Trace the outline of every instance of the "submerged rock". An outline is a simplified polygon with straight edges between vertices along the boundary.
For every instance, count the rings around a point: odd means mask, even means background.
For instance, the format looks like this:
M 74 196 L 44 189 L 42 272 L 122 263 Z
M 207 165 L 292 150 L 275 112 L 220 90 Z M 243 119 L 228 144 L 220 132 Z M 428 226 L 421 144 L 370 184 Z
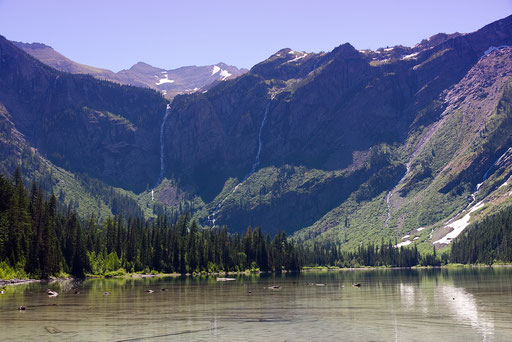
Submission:
M 47 289 L 47 293 L 49 297 L 57 297 L 59 295 L 58 292 L 51 290 L 52 289 Z
M 219 281 L 233 281 L 237 279 L 233 278 L 229 278 L 217 277 L 216 280 Z
M 273 285 L 275 286 L 271 286 L 267 287 L 267 289 L 274 290 L 280 290 L 281 288 L 281 286 L 277 285 Z

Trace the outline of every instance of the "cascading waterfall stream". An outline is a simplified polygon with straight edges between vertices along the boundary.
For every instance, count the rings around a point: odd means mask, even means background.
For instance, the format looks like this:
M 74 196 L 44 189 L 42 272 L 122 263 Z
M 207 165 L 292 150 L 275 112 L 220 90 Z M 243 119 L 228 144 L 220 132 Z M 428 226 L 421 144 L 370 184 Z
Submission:
M 511 147 L 504 152 L 491 166 L 485 173 L 483 177 L 482 183 L 489 177 L 489 173 L 492 171 L 496 171 L 492 169 L 496 167 L 495 166 L 500 164 L 503 162 L 507 161 L 511 156 L 512 151 L 512 147 Z
M 506 162 L 512 157 L 512 147 L 509 147 L 489 168 L 485 173 L 482 178 L 481 183 L 477 184 L 475 190 L 470 196 L 471 200 L 464 209 L 460 211 L 449 220 L 450 224 L 446 226 L 454 228 L 458 225 L 460 230 L 454 234 L 453 230 L 438 240 L 432 243 L 449 243 L 463 231 L 467 226 L 469 222 L 471 213 L 477 210 L 483 206 L 485 199 L 484 199 L 474 205 L 475 200 L 476 202 L 476 197 L 483 183 Z M 465 211 L 468 211 L 463 217 L 456 220 L 455 219 Z M 429 237 L 432 240 L 433 233 L 433 229 Z
M 478 192 L 483 183 L 496 171 L 495 167 L 500 164 L 509 160 L 512 156 L 512 147 L 510 147 L 493 163 L 485 173 L 482 178 L 482 179 L 481 183 L 477 184 L 475 191 L 470 195 L 472 199 L 472 202 L 475 201 L 475 196 Z
M 259 129 L 258 140 L 258 148 L 254 163 L 251 170 L 245 177 L 242 182 L 242 183 L 251 175 L 255 172 L 260 163 L 260 156 L 262 148 L 262 133 L 264 126 L 265 125 L 271 102 L 268 102 L 265 111 L 264 116 Z
M 171 105 L 167 104 L 165 113 L 160 129 L 160 172 L 159 177 L 156 183 L 151 191 L 152 200 L 154 200 L 154 189 L 162 182 L 164 175 L 164 127 L 170 110 L 170 106 Z
M 262 139 L 262 134 L 267 118 L 270 108 L 271 103 L 273 99 L 271 96 L 271 101 L 268 102 L 266 106 L 263 119 L 260 125 L 258 136 L 258 148 L 256 156 L 250 172 L 245 176 L 241 182 L 237 184 L 229 194 L 225 196 L 219 204 L 215 208 L 212 214 L 208 216 L 208 221 L 212 226 L 215 225 L 215 221 L 216 221 L 215 217 L 222 207 L 225 202 L 231 195 L 235 193 L 240 186 L 256 171 L 260 163 L 260 157 L 262 149 L 263 144 Z
M 441 120 L 430 127 L 427 132 L 423 135 L 418 143 L 415 148 L 412 154 L 406 164 L 406 171 L 402 177 L 394 187 L 394 188 L 390 190 L 386 196 L 387 215 L 384 223 L 383 228 L 387 227 L 391 218 L 391 214 L 393 203 L 393 196 L 398 188 L 400 184 L 402 184 L 411 171 L 411 166 L 415 159 L 423 149 L 437 131 L 441 125 L 443 121 Z

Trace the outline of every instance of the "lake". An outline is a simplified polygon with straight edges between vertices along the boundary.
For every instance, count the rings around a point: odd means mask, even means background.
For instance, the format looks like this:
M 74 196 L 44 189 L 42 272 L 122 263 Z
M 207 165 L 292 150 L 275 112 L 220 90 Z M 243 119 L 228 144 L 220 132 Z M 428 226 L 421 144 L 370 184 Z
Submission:
M 0 341 L 269 341 L 512 341 L 512 268 L 476 268 L 472 269 L 372 270 L 336 271 L 276 276 L 272 275 L 250 275 L 237 277 L 235 281 L 217 282 L 215 277 L 182 277 L 130 279 L 91 279 L 80 282 L 35 283 L 8 287 L 6 293 L 0 296 Z M 57 291 L 60 295 L 50 299 L 46 293 L 47 288 Z M 25 311 L 17 310 L 20 305 L 27 306 Z M 278 285 L 280 289 L 268 289 Z M 360 287 L 351 286 L 360 282 Z

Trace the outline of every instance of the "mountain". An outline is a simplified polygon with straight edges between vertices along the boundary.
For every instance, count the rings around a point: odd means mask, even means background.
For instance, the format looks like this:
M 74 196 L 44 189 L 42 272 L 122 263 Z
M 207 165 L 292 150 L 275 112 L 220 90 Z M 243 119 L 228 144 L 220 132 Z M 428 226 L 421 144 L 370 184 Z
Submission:
M 375 50 L 358 50 L 346 43 L 327 53 L 311 53 L 282 49 L 241 76 L 212 85 L 208 90 L 175 96 L 167 111 L 167 100 L 154 90 L 121 85 L 87 76 L 61 72 L 40 63 L 4 39 L 0 40 L 0 100 L 4 134 L 19 137 L 21 145 L 60 170 L 94 179 L 81 182 L 84 193 L 89 182 L 99 182 L 107 189 L 118 188 L 145 213 L 157 214 L 156 205 L 177 211 L 189 210 L 202 225 L 226 225 L 234 232 L 246 231 L 248 224 L 273 234 L 282 229 L 300 241 L 336 243 L 346 250 L 356 248 L 360 243 L 396 239 L 397 246 L 416 243 L 423 249 L 446 246 L 470 222 L 481 219 L 511 204 L 512 146 L 512 20 L 511 16 L 490 24 L 473 33 L 438 34 L 412 47 L 396 46 Z M 128 73 L 143 86 L 147 81 L 170 87 L 179 78 L 170 72 L 140 63 L 118 74 Z M 11 160 L 0 165 L 9 173 L 22 153 L 12 158 L 12 138 L 4 138 L 0 152 Z M 224 65 L 206 67 L 203 74 L 222 78 L 231 71 Z M 164 176 L 162 183 L 151 189 L 161 170 Z
M 222 63 L 206 66 L 187 66 L 171 70 L 167 70 L 156 68 L 144 63 L 139 62 L 127 70 L 122 70 L 116 74 L 122 83 L 151 88 L 159 90 L 168 98 L 172 98 L 180 94 L 186 94 L 206 91 L 211 87 L 217 83 L 225 80 L 235 78 L 248 70 L 242 69 Z
M 109 70 L 94 67 L 78 63 L 71 60 L 56 51 L 51 47 L 41 43 L 26 43 L 13 41 L 12 43 L 16 46 L 42 62 L 58 70 L 59 70 L 71 73 L 82 74 L 89 74 L 102 77 L 109 79 L 115 77 L 115 73 Z
M 13 44 L 42 62 L 58 70 L 76 74 L 89 74 L 97 78 L 111 81 L 123 84 L 149 88 L 161 91 L 167 99 L 171 99 L 179 94 L 186 94 L 198 91 L 206 91 L 218 82 L 238 77 L 248 70 L 231 66 L 221 62 L 214 65 L 202 66 L 187 66 L 176 69 L 168 70 L 157 68 L 142 62 L 138 62 L 130 68 L 116 73 L 109 70 L 103 69 L 81 64 L 71 60 L 59 53 L 49 46 L 39 43 L 31 43 L 13 42 Z
M 159 131 L 161 122 L 165 113 L 167 101 L 157 91 L 129 86 L 98 80 L 88 75 L 78 75 L 57 71 L 36 60 L 17 48 L 3 37 L 0 37 L 0 73 L 0 102 L 5 109 L 3 115 L 25 139 L 28 144 L 53 163 L 75 173 L 84 173 L 123 188 L 143 190 L 147 184 L 158 178 L 159 162 L 159 155 L 151 152 L 159 150 Z
M 510 47 L 512 43 L 512 16 L 469 34 L 438 35 L 411 48 L 401 46 L 373 51 L 359 51 L 346 43 L 327 53 L 314 54 L 283 49 L 235 80 L 218 85 L 205 93 L 175 98 L 165 132 L 165 143 L 169 151 L 165 160 L 167 173 L 197 187 L 197 191 L 206 204 L 198 217 L 214 214 L 216 222 L 241 232 L 249 224 L 275 233 L 278 229 L 296 233 L 297 238 L 346 243 L 348 248 L 366 240 L 418 234 L 420 242 L 429 240 L 429 233 L 434 230 L 433 239 L 449 229 L 442 224 L 467 207 L 474 196 L 480 201 L 490 194 L 494 186 L 493 177 L 486 179 L 489 188 L 474 195 L 474 190 L 494 161 L 510 147 L 509 110 L 505 110 L 510 90 Z M 496 179 L 508 175 L 508 164 L 496 171 Z M 491 46 L 503 48 L 488 53 Z

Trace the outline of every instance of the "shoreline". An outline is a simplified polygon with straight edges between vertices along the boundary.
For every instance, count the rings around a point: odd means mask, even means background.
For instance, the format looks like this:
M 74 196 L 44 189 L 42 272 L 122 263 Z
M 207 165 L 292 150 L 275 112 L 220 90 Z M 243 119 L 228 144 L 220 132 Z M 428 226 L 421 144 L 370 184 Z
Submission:
M 322 272 L 345 271 L 351 271 L 374 270 L 414 270 L 437 269 L 459 269 L 482 268 L 507 268 L 512 267 L 512 264 L 496 264 L 492 265 L 478 264 L 446 264 L 448 265 L 434 266 L 421 266 L 401 267 L 395 266 L 391 267 L 385 266 L 367 266 L 347 268 L 335 267 L 322 266 L 312 267 L 306 267 L 301 270 L 301 272 Z
M 305 267 L 300 271 L 305 273 L 347 271 L 382 270 L 414 270 L 437 269 L 460 269 L 483 268 L 511 268 L 512 264 L 500 264 L 492 265 L 472 264 L 468 265 L 464 264 L 449 264 L 441 266 L 427 266 L 397 267 L 374 266 L 362 267 L 344 268 L 334 267 Z M 140 279 L 147 278 L 180 277 L 216 276 L 241 275 L 272 274 L 270 272 L 253 271 L 249 272 L 225 272 L 203 273 L 185 273 L 187 274 L 173 273 L 143 274 L 137 273 L 130 273 L 118 276 L 109 276 L 97 275 L 87 276 L 82 280 L 93 279 Z M 0 279 L 0 286 L 11 286 L 42 282 L 60 282 L 78 279 L 73 277 L 65 278 L 52 278 L 46 279 L 14 279 L 4 280 Z M 284 271 L 281 273 L 295 273 L 291 271 Z
M 0 286 L 17 285 L 33 283 L 41 282 L 45 280 L 37 279 L 19 279 L 15 278 L 15 279 L 4 280 L 0 279 Z
M 185 274 L 175 273 L 142 274 L 138 273 L 128 273 L 124 275 L 115 276 L 101 275 L 90 275 L 83 278 L 75 278 L 71 277 L 63 278 L 50 277 L 49 279 L 17 279 L 19 278 L 4 280 L 0 278 L 0 286 L 5 286 L 26 284 L 44 282 L 61 282 L 80 279 L 80 280 L 97 279 L 137 279 L 152 278 L 175 277 L 186 277 L 209 276 L 243 275 L 256 274 L 262 274 L 265 272 L 217 272 L 213 273 L 187 273 Z

